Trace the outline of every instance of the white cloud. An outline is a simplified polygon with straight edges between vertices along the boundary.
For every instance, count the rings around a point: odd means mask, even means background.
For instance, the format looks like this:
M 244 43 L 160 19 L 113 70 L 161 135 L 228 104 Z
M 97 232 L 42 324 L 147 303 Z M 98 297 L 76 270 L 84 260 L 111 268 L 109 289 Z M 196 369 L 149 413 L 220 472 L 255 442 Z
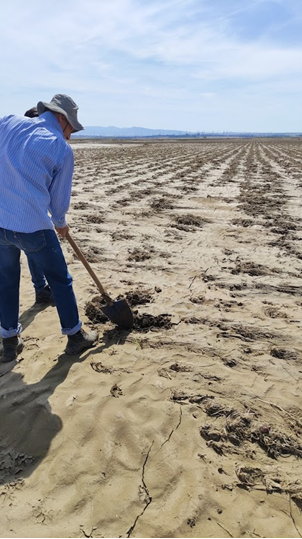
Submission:
M 147 122 L 147 127 L 158 117 L 164 127 L 170 127 L 172 121 L 175 128 L 197 129 L 198 114 L 193 114 L 192 108 L 207 114 L 213 103 L 212 119 L 220 105 L 237 110 L 240 98 L 247 111 L 247 124 L 250 105 L 241 95 L 250 96 L 254 101 L 258 91 L 259 103 L 267 95 L 274 104 L 274 95 L 281 99 L 285 110 L 289 109 L 289 123 L 293 124 L 292 104 L 289 97 L 302 79 L 302 44 L 277 40 L 271 37 L 271 29 L 264 29 L 260 37 L 242 37 L 236 24 L 248 25 L 250 10 L 273 9 L 274 5 L 285 10 L 287 17 L 278 24 L 290 32 L 291 24 L 299 24 L 300 4 L 294 0 L 248 0 L 244 3 L 240 0 L 87 0 L 45 0 L 42 8 L 39 0 L 1 2 L 0 11 L 2 26 L 0 36 L 0 115 L 13 110 L 20 113 L 40 99 L 49 99 L 57 91 L 69 93 L 81 106 L 86 124 L 103 124 L 103 120 L 121 125 Z M 297 113 L 293 119 L 297 125 Z M 176 125 L 178 117 L 182 124 Z

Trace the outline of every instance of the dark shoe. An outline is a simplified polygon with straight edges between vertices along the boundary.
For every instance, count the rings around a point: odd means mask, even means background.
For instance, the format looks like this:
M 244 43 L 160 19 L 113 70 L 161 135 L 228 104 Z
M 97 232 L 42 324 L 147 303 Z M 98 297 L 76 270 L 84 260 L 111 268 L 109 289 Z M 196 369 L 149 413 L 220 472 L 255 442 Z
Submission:
M 54 302 L 54 299 L 50 288 L 47 284 L 44 288 L 36 290 L 36 299 L 35 303 L 38 304 L 49 304 Z
M 75 334 L 68 337 L 68 342 L 65 351 L 66 354 L 74 355 L 78 354 L 84 350 L 93 346 L 96 341 L 98 336 L 96 331 L 92 331 L 87 333 L 82 329 Z
M 9 362 L 15 360 L 16 360 L 18 354 L 22 352 L 23 348 L 23 343 L 22 339 L 18 336 L 13 336 L 15 337 L 7 338 L 3 338 L 3 345 L 2 362 Z

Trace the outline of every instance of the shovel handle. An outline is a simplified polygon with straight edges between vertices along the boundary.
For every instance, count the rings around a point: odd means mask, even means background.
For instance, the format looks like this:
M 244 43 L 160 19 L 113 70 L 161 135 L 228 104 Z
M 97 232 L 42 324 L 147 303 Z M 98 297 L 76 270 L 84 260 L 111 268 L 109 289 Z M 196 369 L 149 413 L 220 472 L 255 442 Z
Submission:
M 93 270 L 76 243 L 72 238 L 69 233 L 70 232 L 67 232 L 65 237 L 68 241 L 80 260 L 83 264 L 94 281 L 103 297 L 108 305 L 112 304 L 112 299 L 110 298 L 100 282 L 98 278 Z

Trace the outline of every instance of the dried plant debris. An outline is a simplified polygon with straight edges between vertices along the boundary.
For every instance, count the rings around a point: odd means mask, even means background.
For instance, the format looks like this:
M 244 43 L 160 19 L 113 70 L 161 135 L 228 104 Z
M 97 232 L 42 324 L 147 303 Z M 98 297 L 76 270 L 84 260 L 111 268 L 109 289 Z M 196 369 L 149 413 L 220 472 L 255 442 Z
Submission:
M 112 374 L 114 371 L 115 370 L 111 367 L 107 367 L 102 364 L 102 362 L 91 362 L 90 364 L 93 370 L 99 373 L 108 374 Z
M 292 437 L 285 434 L 279 432 L 273 429 L 264 427 L 261 426 L 252 431 L 251 430 L 250 438 L 252 442 L 257 442 L 260 447 L 266 452 L 268 456 L 272 458 L 276 458 L 279 456 L 286 456 L 293 455 L 299 458 L 302 458 L 302 444 L 296 439 Z
M 257 264 L 253 262 L 237 262 L 236 266 L 237 267 L 230 272 L 235 275 L 236 275 L 240 273 L 245 273 L 251 276 L 264 276 L 279 273 L 278 269 L 276 268 L 271 269 L 260 264 Z
M 198 394 L 194 395 L 190 395 L 181 390 L 177 388 L 172 388 L 170 396 L 170 400 L 174 402 L 181 403 L 199 404 L 203 402 L 207 402 L 209 400 L 214 399 L 214 396 L 208 395 L 204 395 Z
M 264 490 L 268 493 L 287 493 L 290 497 L 299 508 L 301 511 L 302 505 L 302 485 L 300 480 L 290 482 L 276 471 L 272 468 L 271 471 L 264 470 L 258 467 L 237 465 L 235 471 L 238 481 L 236 484 L 237 487 L 243 488 L 246 490 Z
M 205 408 L 206 414 L 209 416 L 217 417 L 222 416 L 227 416 L 234 412 L 233 408 L 226 407 L 223 405 L 215 401 L 216 402 L 210 403 L 208 403 Z
M 265 476 L 261 469 L 256 467 L 241 466 L 237 466 L 235 470 L 237 476 L 240 482 L 244 484 L 249 486 L 253 486 L 260 481 L 262 482 Z
M 270 352 L 270 354 L 271 356 L 279 359 L 292 360 L 296 360 L 297 358 L 297 353 L 294 351 L 285 349 L 273 348 Z
M 118 397 L 123 396 L 123 392 L 121 388 L 116 384 L 114 384 L 110 390 L 111 395 L 116 398 L 120 398 Z
M 231 337 L 235 337 L 247 341 L 251 341 L 265 339 L 273 339 L 277 338 L 277 335 L 263 330 L 259 328 L 251 326 L 244 326 L 239 324 L 235 324 L 227 325 L 223 323 L 216 323 L 217 327 L 223 332 L 220 335 L 226 338 Z
M 209 445 L 220 454 L 234 451 L 234 446 L 238 447 L 247 442 L 256 443 L 271 458 L 275 459 L 292 455 L 298 458 L 302 458 L 302 444 L 297 437 L 280 432 L 272 425 L 268 425 L 264 422 L 260 422 L 259 419 L 255 418 L 255 414 L 245 413 L 241 413 L 216 402 L 206 404 L 205 411 L 210 417 L 220 417 L 224 416 L 225 420 L 218 425 L 206 424 L 200 428 L 200 435 L 208 442 L 220 442 L 219 446 Z
M 185 365 L 180 365 L 177 363 L 175 363 L 169 366 L 170 369 L 176 372 L 191 372 L 192 370 L 193 369 L 189 366 Z

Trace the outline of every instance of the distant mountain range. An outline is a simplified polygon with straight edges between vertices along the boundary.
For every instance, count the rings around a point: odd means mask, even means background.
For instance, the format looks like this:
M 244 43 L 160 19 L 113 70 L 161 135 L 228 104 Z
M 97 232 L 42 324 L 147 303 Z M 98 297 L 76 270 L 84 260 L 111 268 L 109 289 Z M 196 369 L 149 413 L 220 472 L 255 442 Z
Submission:
M 301 133 L 275 133 L 269 132 L 265 133 L 257 132 L 206 132 L 202 131 L 198 132 L 192 132 L 177 130 L 152 129 L 141 127 L 128 127 L 121 128 L 114 126 L 103 127 L 99 126 L 87 126 L 84 130 L 72 135 L 72 138 L 109 138 L 113 137 L 118 138 L 155 137 L 191 137 L 195 138 L 222 137 L 281 137 L 293 137 L 301 136 Z
M 161 136 L 176 136 L 189 135 L 190 133 L 183 131 L 176 130 L 154 129 L 150 129 L 141 127 L 137 127 L 121 128 L 113 126 L 104 127 L 96 126 L 87 126 L 84 131 L 74 134 L 73 137 L 138 137 Z

